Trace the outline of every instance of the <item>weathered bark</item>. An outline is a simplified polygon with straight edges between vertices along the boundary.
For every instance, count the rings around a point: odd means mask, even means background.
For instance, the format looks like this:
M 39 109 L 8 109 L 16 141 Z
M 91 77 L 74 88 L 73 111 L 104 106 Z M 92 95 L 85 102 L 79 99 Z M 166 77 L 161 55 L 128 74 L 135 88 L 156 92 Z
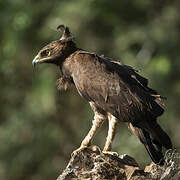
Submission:
M 144 180 L 148 179 L 159 180 L 168 180 L 172 179 L 173 180 L 180 179 L 180 166 L 177 161 L 172 160 L 168 161 L 165 165 L 161 167 L 153 163 L 150 165 L 145 167 L 145 169 L 141 169 L 135 160 L 131 157 L 127 155 L 122 155 L 118 156 L 116 153 L 108 154 L 102 154 L 98 147 L 92 149 L 88 148 L 82 150 L 75 154 L 73 154 L 66 168 L 63 172 L 56 180 L 127 180 Z

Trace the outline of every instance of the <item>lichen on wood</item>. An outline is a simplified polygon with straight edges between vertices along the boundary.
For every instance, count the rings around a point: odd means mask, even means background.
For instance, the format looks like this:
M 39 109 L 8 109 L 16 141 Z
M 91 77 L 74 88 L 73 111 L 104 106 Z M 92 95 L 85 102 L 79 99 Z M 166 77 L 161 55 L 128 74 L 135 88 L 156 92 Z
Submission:
M 171 160 L 167 162 L 164 166 L 160 166 L 153 163 L 153 162 L 142 170 L 135 159 L 125 154 L 123 155 L 119 155 L 116 153 L 101 153 L 100 149 L 96 145 L 92 148 L 87 148 L 82 150 L 77 153 L 73 154 L 67 166 L 61 175 L 56 180 L 148 180 L 146 179 L 153 180 L 178 180 L 180 177 L 180 166 L 177 161 Z

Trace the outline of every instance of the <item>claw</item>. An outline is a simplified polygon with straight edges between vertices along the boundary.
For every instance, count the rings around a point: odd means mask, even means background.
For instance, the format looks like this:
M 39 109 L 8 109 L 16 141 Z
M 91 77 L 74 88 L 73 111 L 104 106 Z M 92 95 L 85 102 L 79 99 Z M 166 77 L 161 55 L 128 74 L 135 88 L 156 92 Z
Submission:
M 71 157 L 75 156 L 76 155 L 82 151 L 83 150 L 87 148 L 87 146 L 80 146 L 79 148 L 75 150 L 71 153 Z
M 101 151 L 99 147 L 95 145 L 90 145 L 92 146 L 80 146 L 78 149 L 74 150 L 71 154 L 71 158 L 72 157 L 76 155 L 86 149 L 100 155 L 101 153 Z
M 104 151 L 101 153 L 106 154 L 108 154 L 114 156 L 119 156 L 117 152 L 109 151 Z

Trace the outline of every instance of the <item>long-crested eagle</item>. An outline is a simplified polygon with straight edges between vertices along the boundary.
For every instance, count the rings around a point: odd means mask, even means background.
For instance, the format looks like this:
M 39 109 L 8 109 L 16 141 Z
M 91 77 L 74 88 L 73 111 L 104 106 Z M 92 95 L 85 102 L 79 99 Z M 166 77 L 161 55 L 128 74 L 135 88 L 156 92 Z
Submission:
M 85 138 L 82 142 L 80 147 L 77 151 L 87 147 L 90 145 L 91 141 L 97 130 L 103 123 L 105 120 L 109 120 L 109 128 L 107 137 L 103 152 L 110 152 L 115 133 L 116 128 L 118 121 L 127 122 L 129 128 L 135 136 L 137 136 L 144 145 L 153 162 L 160 165 L 164 165 L 164 157 L 162 152 L 162 148 L 171 149 L 172 145 L 170 138 L 159 125 L 156 120 L 158 116 L 162 115 L 164 111 L 164 105 L 162 101 L 162 97 L 154 90 L 148 87 L 148 80 L 140 75 L 130 66 L 122 65 L 118 62 L 102 56 L 79 49 L 74 42 L 68 27 L 61 25 L 56 29 L 63 31 L 63 33 L 60 39 L 52 42 L 42 48 L 32 62 L 33 66 L 42 63 L 53 63 L 59 67 L 62 75 L 59 81 L 59 88 L 65 88 L 69 84 L 74 84 L 80 95 L 88 101 L 94 112 L 94 119 L 90 130 Z

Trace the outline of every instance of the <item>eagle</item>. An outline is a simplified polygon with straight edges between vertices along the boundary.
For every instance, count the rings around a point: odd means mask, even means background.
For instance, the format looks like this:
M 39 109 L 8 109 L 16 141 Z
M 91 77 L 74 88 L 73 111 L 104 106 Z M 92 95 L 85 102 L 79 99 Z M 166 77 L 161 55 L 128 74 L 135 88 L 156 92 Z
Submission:
M 116 129 L 118 122 L 123 122 L 127 123 L 130 130 L 140 141 L 144 146 L 153 162 L 159 165 L 163 165 L 165 162 L 162 147 L 168 149 L 172 149 L 172 144 L 170 139 L 166 132 L 163 130 L 157 122 L 157 118 L 163 114 L 164 108 L 163 97 L 154 90 L 148 87 L 148 80 L 140 75 L 136 70 L 129 66 L 123 65 L 118 61 L 86 51 L 77 47 L 68 27 L 63 25 L 58 25 L 57 30 L 62 32 L 61 38 L 50 43 L 41 49 L 32 61 L 33 66 L 43 63 L 51 63 L 56 65 L 60 68 L 61 76 L 58 81 L 58 87 L 61 89 L 66 89 L 71 83 L 75 86 L 79 94 L 88 101 L 94 113 L 94 117 L 92 122 L 92 126 L 87 135 L 82 142 L 79 148 L 74 152 L 78 152 L 81 150 L 90 146 L 93 137 L 104 121 L 108 120 L 109 126 L 108 133 L 102 153 L 111 153 L 113 139 L 114 139 Z

